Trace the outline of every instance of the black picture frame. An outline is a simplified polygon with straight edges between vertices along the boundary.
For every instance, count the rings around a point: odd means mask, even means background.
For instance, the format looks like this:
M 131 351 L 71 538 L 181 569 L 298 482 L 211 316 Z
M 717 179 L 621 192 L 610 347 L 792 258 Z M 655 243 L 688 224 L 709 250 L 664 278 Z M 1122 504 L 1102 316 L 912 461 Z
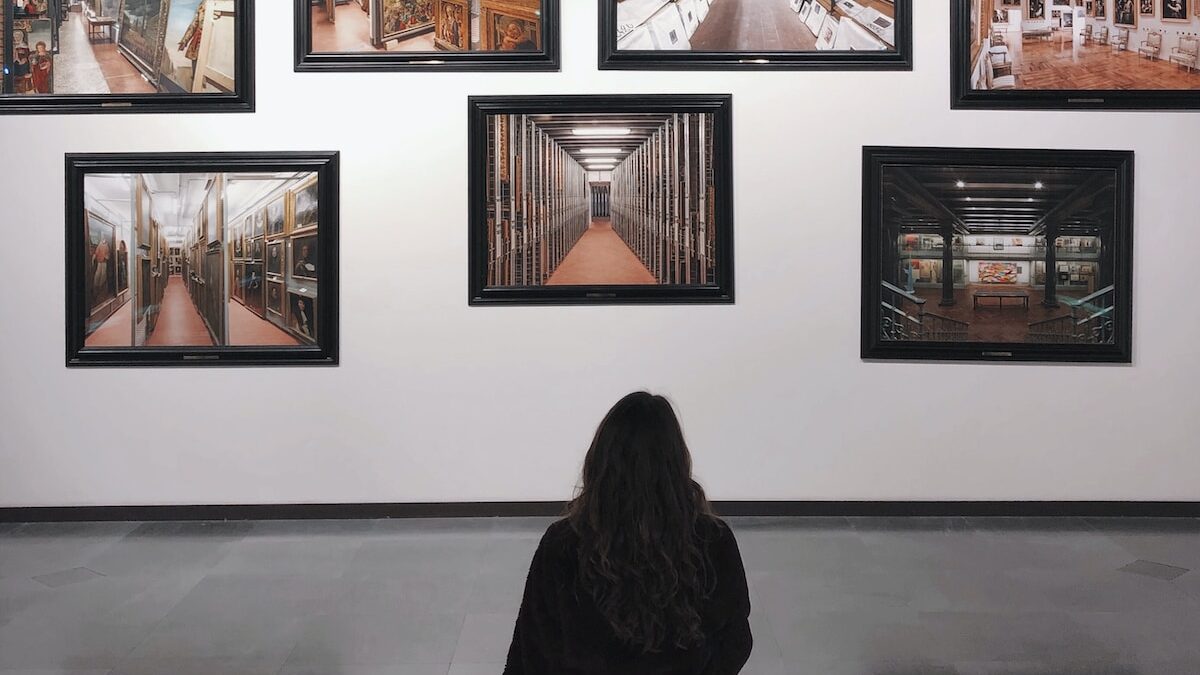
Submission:
M 216 366 L 277 366 L 338 365 L 339 355 L 338 286 L 339 152 L 266 152 L 222 153 L 130 153 L 70 154 L 65 155 L 65 200 L 66 226 L 65 269 L 66 363 L 67 367 Z M 252 173 L 256 172 L 312 172 L 318 175 L 322 276 L 319 283 L 320 310 L 315 322 L 321 338 L 317 344 L 293 346 L 142 347 L 85 347 L 87 311 L 86 292 L 86 243 L 84 239 L 85 177 L 90 174 L 181 173 Z M 240 295 L 249 307 L 248 292 Z
M 1128 363 L 1132 361 L 1134 153 L 1130 151 L 964 148 L 896 147 L 864 146 L 863 151 L 861 334 L 861 358 L 868 360 L 1001 361 Z M 884 281 L 884 168 L 904 169 L 941 168 L 950 166 L 963 168 L 1093 170 L 1112 172 L 1111 250 L 1113 295 L 1109 311 L 1112 340 L 1106 343 L 1060 342 L 994 342 L 957 340 L 885 339 Z M 919 194 L 921 190 L 906 185 L 905 190 Z M 1072 195 L 1062 199 L 1064 204 L 1076 198 Z
M 294 0 L 295 14 L 294 53 L 294 68 L 296 72 L 380 72 L 413 71 L 470 72 L 555 72 L 561 69 L 561 51 L 560 0 L 542 0 L 541 15 L 541 50 L 524 52 L 474 51 L 406 52 L 338 52 L 320 53 L 312 51 L 311 0 Z
M 775 51 L 703 52 L 659 50 L 617 50 L 617 3 L 613 0 L 599 0 L 598 68 L 602 70 L 743 70 L 751 71 L 782 70 L 912 71 L 913 63 L 912 0 L 896 0 L 894 23 L 895 51 L 835 51 L 779 52 Z
M 971 0 L 951 0 L 950 24 L 951 36 L 951 109 L 965 109 L 1082 110 L 1200 110 L 1200 89 L 1184 90 L 1071 90 L 1025 89 L 977 90 L 970 87 L 975 64 L 972 59 Z
M 237 0 L 239 8 L 236 18 L 234 68 L 234 92 L 205 94 L 177 93 L 132 94 L 100 94 L 0 95 L 0 115 L 59 114 L 91 114 L 178 113 L 251 113 L 255 111 L 255 0 Z M 5 44 L 9 44 L 10 36 L 6 36 Z M 9 23 L 4 22 L 6 31 Z
M 469 212 L 468 281 L 469 305 L 596 304 L 732 304 L 734 300 L 734 248 L 732 134 L 732 96 L 727 94 L 653 95 L 479 96 L 468 98 L 469 139 L 469 170 L 468 193 Z M 713 255 L 714 283 L 693 285 L 670 285 L 488 286 L 488 120 L 491 115 L 542 115 L 588 113 L 637 114 L 702 113 L 712 115 L 713 221 L 722 224 L 714 234 Z

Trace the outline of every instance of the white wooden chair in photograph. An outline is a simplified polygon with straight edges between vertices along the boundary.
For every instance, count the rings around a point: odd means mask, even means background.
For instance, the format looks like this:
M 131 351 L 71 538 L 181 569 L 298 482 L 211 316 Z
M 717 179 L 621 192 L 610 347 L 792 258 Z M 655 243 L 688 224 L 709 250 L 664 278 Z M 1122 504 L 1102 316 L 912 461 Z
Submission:
M 989 58 L 984 66 L 986 77 L 985 83 L 988 90 L 1001 90 L 1016 89 L 1016 76 L 1012 74 L 1012 68 L 1011 64 L 997 64 Z
M 1108 26 L 1101 26 L 1099 33 L 1095 39 L 1095 42 L 1102 45 L 1108 45 L 1110 36 L 1110 30 Z
M 1146 56 L 1154 60 L 1158 59 L 1162 48 L 1162 33 L 1157 31 L 1153 31 L 1147 34 L 1147 39 L 1142 41 L 1138 48 L 1139 56 Z
M 1081 44 L 1086 45 L 1090 44 L 1094 38 L 1094 24 L 1086 24 L 1081 34 Z
M 1196 69 L 1200 64 L 1200 38 L 1194 37 L 1181 37 L 1179 45 L 1173 48 L 1169 57 L 1169 62 L 1179 65 L 1187 67 L 1190 72 Z
M 1113 51 L 1116 52 L 1124 51 L 1128 49 L 1129 41 L 1129 29 L 1125 28 L 1119 28 L 1110 40 L 1110 45 Z

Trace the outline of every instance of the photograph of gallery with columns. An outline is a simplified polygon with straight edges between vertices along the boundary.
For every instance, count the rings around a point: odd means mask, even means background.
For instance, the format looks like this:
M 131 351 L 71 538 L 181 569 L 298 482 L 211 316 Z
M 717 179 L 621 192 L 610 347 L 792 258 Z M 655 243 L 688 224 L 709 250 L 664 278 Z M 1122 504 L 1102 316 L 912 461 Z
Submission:
M 239 26 L 236 0 L 87 0 L 72 3 L 59 0 L 8 0 L 3 3 L 3 24 L 0 28 L 0 51 L 4 59 L 2 92 L 5 96 L 76 95 L 229 94 L 235 92 Z
M 727 217 L 722 211 L 727 197 L 724 183 L 730 173 L 718 153 L 718 139 L 727 133 L 717 114 L 698 107 L 675 112 L 669 104 L 622 110 L 598 103 L 593 112 L 561 112 L 549 101 L 521 108 L 527 112 L 484 114 L 472 144 L 480 174 L 472 189 L 479 286 L 486 291 L 508 288 L 574 289 L 601 288 L 648 289 L 699 289 L 711 295 L 728 285 Z
M 650 50 L 737 53 L 844 51 L 896 51 L 896 10 L 894 0 L 616 0 L 616 43 L 618 51 Z
M 904 342 L 1085 345 L 1111 346 L 1128 341 L 1130 258 L 1128 165 L 1113 166 L 1129 153 L 1091 153 L 1086 157 L 1067 156 L 1076 151 L 867 149 L 867 171 L 870 199 L 864 218 L 864 262 L 876 267 L 864 270 L 864 303 L 864 330 L 883 343 Z
M 1200 0 L 955 0 L 970 8 L 969 41 L 970 89 L 980 91 L 1035 90 L 1134 91 L 1183 91 L 1200 89 Z

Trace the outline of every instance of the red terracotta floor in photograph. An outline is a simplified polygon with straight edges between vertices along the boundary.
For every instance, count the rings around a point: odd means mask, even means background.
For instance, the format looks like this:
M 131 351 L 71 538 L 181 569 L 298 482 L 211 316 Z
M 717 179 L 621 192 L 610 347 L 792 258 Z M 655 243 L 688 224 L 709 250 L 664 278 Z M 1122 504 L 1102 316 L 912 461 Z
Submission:
M 98 38 L 94 41 L 87 36 L 86 21 L 73 15 L 72 20 L 68 22 L 71 27 L 69 35 L 72 40 L 81 43 L 76 49 L 87 49 L 83 44 L 89 45 L 92 50 L 111 93 L 117 94 L 132 93 L 138 94 L 147 93 L 155 93 L 156 89 L 145 79 L 137 69 L 117 48 L 116 43 Z
M 231 300 L 229 304 L 229 334 L 230 344 L 234 346 L 292 346 L 301 344 L 298 340 L 286 332 L 270 322 L 261 318 L 239 302 Z
M 131 322 L 132 302 L 127 302 L 115 312 L 95 331 L 85 339 L 85 347 L 131 347 Z
M 180 276 L 171 276 L 166 287 L 155 329 L 146 342 L 146 346 L 214 346 L 207 328 L 192 301 Z
M 594 218 L 589 228 L 571 250 L 548 280 L 546 285 L 649 284 L 657 284 L 655 278 L 613 229 L 608 218 Z

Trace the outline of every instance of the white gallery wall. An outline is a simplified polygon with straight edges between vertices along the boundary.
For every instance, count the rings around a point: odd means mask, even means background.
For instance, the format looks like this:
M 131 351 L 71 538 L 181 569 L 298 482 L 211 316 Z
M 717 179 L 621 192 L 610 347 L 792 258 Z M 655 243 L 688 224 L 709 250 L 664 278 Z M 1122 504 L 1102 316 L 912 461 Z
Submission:
M 1043 499 L 1187 500 L 1200 498 L 1200 302 L 1196 282 L 1200 261 L 1200 113 L 950 111 L 948 3 L 916 0 L 914 72 L 597 72 L 595 1 L 563 0 L 563 70 L 557 74 L 294 74 L 291 1 L 257 2 L 257 109 L 255 114 L 0 116 L 4 177 L 0 182 L 0 270 L 0 506 L 282 502 L 546 500 L 569 498 L 594 427 L 616 398 L 639 387 L 667 394 L 678 404 L 700 477 L 713 498 L 822 500 Z M 67 369 L 64 365 L 63 154 L 67 152 L 341 150 L 341 365 L 335 368 Z M 1125 149 L 1136 150 L 1134 362 L 1132 366 L 908 363 L 869 363 L 859 360 L 861 199 L 861 148 L 864 144 Z M 734 94 L 736 305 L 724 306 L 467 307 L 467 96 L 476 94 L 713 93 Z

